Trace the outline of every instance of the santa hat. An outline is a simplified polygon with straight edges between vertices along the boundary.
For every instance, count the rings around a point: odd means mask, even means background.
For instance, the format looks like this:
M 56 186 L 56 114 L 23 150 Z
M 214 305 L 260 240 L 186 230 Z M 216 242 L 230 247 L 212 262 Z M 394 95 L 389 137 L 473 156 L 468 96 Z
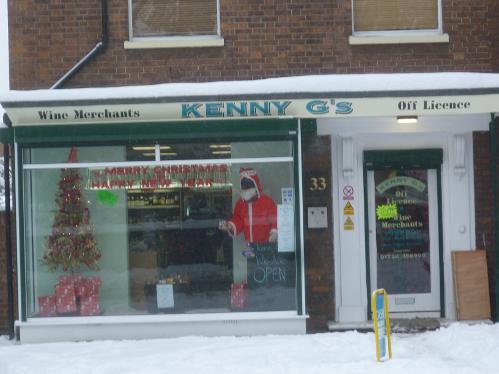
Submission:
M 242 183 L 243 179 L 247 179 L 251 181 L 252 181 L 256 188 L 258 196 L 258 198 L 260 197 L 262 189 L 258 175 L 255 169 L 251 168 L 241 168 L 240 171 L 240 183 L 242 188 Z

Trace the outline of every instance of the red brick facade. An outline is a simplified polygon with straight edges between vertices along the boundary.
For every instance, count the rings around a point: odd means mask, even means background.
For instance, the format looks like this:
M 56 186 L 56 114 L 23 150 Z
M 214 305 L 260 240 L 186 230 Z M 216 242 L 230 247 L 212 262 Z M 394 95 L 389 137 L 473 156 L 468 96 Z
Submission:
M 106 51 L 90 63 L 71 82 L 68 86 L 108 86 L 179 82 L 254 79 L 280 76 L 337 73 L 376 73 L 452 71 L 490 72 L 499 70 L 498 4 L 496 0 L 469 1 L 465 0 L 443 0 L 443 28 L 450 38 L 450 43 L 428 44 L 350 46 L 347 39 L 352 33 L 351 0 L 266 0 L 260 1 L 220 0 L 221 33 L 225 40 L 225 47 L 134 50 L 125 50 L 122 43 L 128 39 L 128 0 L 109 0 L 109 45 Z M 73 0 L 9 0 L 9 28 L 11 59 L 11 87 L 15 89 L 48 88 L 88 52 L 100 38 L 100 0 L 77 1 Z

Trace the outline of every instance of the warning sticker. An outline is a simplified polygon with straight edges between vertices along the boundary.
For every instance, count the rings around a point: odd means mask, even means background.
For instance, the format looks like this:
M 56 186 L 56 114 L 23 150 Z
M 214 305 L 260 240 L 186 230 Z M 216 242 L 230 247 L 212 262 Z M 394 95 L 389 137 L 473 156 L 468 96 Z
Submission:
M 354 229 L 354 223 L 350 217 L 347 217 L 344 223 L 344 230 L 347 231 L 353 231 Z
M 348 201 L 345 205 L 343 210 L 343 214 L 346 215 L 354 215 L 354 209 L 350 202 Z
M 352 186 L 350 185 L 346 185 L 343 189 L 343 200 L 354 200 L 354 190 Z

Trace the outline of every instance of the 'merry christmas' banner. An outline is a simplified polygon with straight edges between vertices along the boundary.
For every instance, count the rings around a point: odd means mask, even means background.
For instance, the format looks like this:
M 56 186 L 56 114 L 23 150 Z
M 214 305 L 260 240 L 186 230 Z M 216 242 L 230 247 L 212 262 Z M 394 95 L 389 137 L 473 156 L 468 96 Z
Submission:
M 213 187 L 230 185 L 230 167 L 226 164 L 202 165 L 177 165 L 155 166 L 115 167 L 109 168 L 89 169 L 87 189 L 150 189 L 174 187 Z

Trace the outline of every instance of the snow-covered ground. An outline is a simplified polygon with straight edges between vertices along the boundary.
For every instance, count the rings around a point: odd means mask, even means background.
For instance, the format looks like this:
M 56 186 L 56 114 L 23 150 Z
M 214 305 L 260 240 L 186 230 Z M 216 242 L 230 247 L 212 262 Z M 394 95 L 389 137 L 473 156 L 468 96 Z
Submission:
M 241 374 L 254 373 L 283 374 L 374 374 L 378 373 L 391 374 L 488 374 L 499 373 L 499 324 L 491 325 L 482 324 L 470 326 L 456 323 L 437 331 L 415 334 L 395 334 L 392 339 L 393 360 L 378 364 L 375 359 L 374 335 L 370 333 L 346 332 L 291 336 L 235 337 L 188 337 L 172 339 L 132 341 L 114 341 L 17 345 L 0 337 L 0 374 L 48 373 L 53 374 L 66 373 L 98 374 L 102 373 L 123 374 L 159 373 L 164 374 Z

